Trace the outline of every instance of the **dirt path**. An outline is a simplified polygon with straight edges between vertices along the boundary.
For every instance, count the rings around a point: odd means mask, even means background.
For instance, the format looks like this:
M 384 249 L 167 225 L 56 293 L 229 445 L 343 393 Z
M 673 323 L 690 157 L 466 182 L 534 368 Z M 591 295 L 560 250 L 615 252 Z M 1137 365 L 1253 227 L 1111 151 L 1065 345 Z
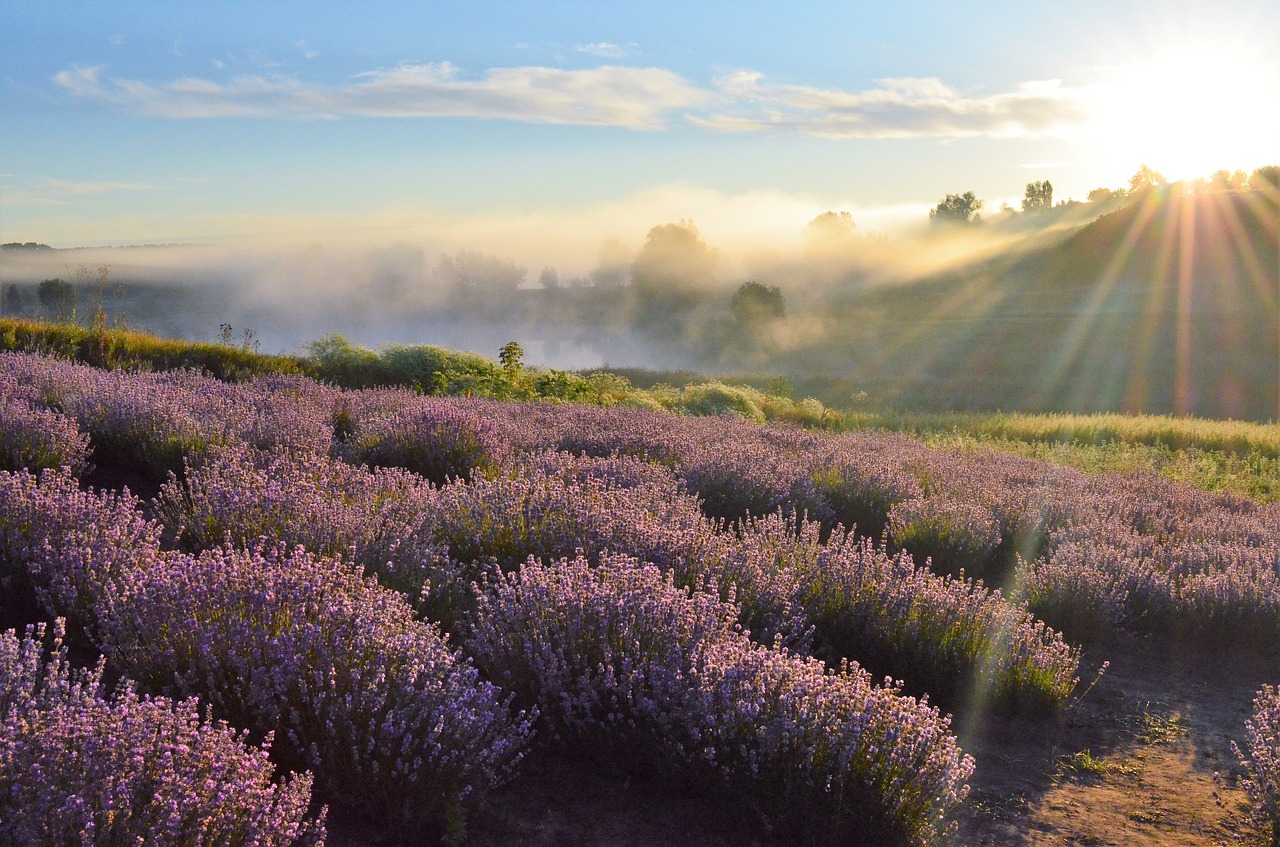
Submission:
M 962 824 L 961 843 L 1000 845 L 1125 845 L 1129 847 L 1236 845 L 1259 841 L 1248 819 L 1245 794 L 1237 787 L 1238 767 L 1230 742 L 1241 740 L 1255 691 L 1264 683 L 1280 680 L 1278 664 L 1255 656 L 1208 655 L 1191 650 L 1159 650 L 1134 639 L 1109 648 L 1111 666 L 1096 687 L 1055 725 L 989 726 L 965 745 L 979 761 L 970 802 Z

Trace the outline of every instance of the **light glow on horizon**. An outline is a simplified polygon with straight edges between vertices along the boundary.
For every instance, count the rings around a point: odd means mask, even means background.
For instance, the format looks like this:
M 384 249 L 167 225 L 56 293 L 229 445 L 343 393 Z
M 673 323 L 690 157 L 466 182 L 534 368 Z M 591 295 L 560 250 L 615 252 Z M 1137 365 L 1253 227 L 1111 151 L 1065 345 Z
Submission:
M 1242 170 L 1247 173 L 1276 159 L 1280 152 L 1280 117 L 1273 105 L 1280 100 L 1280 76 L 1274 56 L 1265 60 L 1248 44 L 1173 43 L 1149 59 L 1118 70 L 1117 78 L 1102 99 L 1098 128 L 1109 140 L 1109 155 L 1118 167 L 1132 169 L 1134 161 L 1146 163 L 1172 181 L 1203 178 L 1219 170 Z

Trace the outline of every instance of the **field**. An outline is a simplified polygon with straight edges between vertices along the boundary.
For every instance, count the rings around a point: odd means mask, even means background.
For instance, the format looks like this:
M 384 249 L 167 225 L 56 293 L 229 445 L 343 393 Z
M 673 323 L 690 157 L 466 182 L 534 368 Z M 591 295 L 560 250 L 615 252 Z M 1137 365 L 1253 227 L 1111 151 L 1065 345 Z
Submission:
M 622 382 L 597 380 L 593 406 L 550 397 L 431 396 L 379 382 L 348 388 L 306 376 L 307 361 L 255 372 L 246 362 L 226 382 L 192 370 L 106 370 L 39 353 L 0 352 L 0 586 L 0 842 L 51 843 L 84 830 L 169 844 L 236 843 L 366 845 L 399 843 L 546 844 L 1263 844 L 1280 823 L 1280 704 L 1272 688 L 1280 676 L 1280 504 L 1275 503 L 1276 427 L 1165 418 L 1010 416 L 854 418 L 725 387 L 641 403 Z M 551 386 L 510 367 L 495 370 L 487 387 Z

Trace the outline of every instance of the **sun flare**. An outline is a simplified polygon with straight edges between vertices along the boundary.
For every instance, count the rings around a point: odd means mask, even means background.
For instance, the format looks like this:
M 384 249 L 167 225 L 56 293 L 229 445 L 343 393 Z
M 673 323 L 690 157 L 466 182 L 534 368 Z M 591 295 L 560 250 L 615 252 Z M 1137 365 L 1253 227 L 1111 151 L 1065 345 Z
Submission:
M 1202 177 L 1222 169 L 1247 171 L 1272 161 L 1280 149 L 1280 119 L 1272 105 L 1280 100 L 1280 74 L 1274 58 L 1266 59 L 1239 45 L 1183 45 L 1168 46 L 1146 61 L 1117 68 L 1104 103 L 1100 128 L 1118 166 L 1129 167 L 1143 161 L 1172 180 Z

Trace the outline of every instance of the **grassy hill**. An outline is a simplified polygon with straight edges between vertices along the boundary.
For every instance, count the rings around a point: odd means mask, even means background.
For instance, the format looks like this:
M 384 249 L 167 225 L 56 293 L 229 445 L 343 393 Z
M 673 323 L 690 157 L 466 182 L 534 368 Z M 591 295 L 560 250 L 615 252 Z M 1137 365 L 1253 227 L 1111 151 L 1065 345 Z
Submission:
M 837 390 L 859 385 L 884 401 L 909 408 L 1093 412 L 1111 411 L 1184 414 L 1269 421 L 1276 417 L 1280 376 L 1280 284 L 1278 275 L 1276 208 L 1257 193 L 1219 193 L 1184 196 L 1155 193 L 1054 240 L 902 284 L 836 295 L 824 306 L 842 319 L 839 336 L 792 352 L 778 365 L 783 372 L 827 377 L 829 403 Z M 802 377 L 794 377 L 797 387 L 812 388 Z

